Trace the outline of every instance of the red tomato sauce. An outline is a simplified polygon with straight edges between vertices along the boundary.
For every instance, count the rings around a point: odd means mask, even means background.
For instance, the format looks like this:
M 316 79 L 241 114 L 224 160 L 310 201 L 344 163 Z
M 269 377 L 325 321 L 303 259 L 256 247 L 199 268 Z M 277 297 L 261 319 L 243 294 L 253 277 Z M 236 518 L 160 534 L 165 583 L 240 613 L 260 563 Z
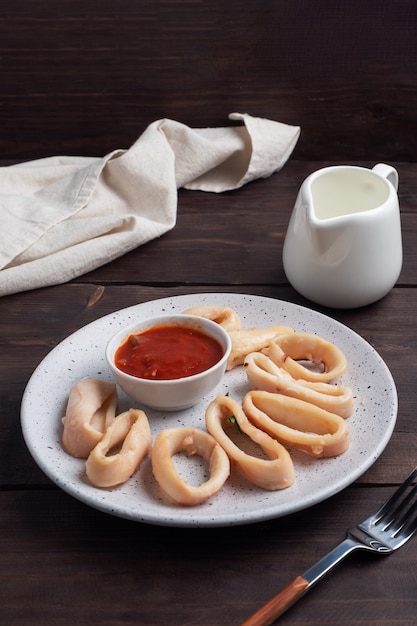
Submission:
M 124 372 L 139 378 L 162 380 L 170 380 L 191 376 L 209 369 L 223 357 L 224 350 L 217 340 L 194 328 L 177 325 L 158 325 L 141 332 L 132 334 L 117 350 L 115 354 L 115 365 Z

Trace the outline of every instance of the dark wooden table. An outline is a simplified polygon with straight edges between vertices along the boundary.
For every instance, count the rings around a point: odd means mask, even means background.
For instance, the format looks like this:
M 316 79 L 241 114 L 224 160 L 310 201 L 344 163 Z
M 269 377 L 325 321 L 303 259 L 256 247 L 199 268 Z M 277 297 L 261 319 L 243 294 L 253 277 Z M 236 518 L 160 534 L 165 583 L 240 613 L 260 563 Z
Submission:
M 286 227 L 298 187 L 306 175 L 324 163 L 291 160 L 279 174 L 223 195 L 179 190 L 178 224 L 172 231 L 112 263 L 67 284 L 9 296 L 0 299 L 0 445 L 1 497 L 0 623 L 17 626 L 109 625 L 236 625 L 342 539 L 347 528 L 372 512 L 417 463 L 416 325 L 417 283 L 417 256 L 414 244 L 417 228 L 416 164 L 394 163 L 400 174 L 400 196 L 404 243 L 404 265 L 398 284 L 386 298 L 371 306 L 351 311 L 322 309 L 304 300 L 288 285 L 283 271 L 281 253 Z M 308 306 L 341 321 L 365 338 L 381 355 L 392 372 L 398 389 L 399 413 L 393 436 L 382 455 L 360 479 L 327 501 L 288 517 L 231 528 L 170 528 L 132 522 L 94 510 L 55 487 L 33 461 L 23 441 L 19 418 L 21 398 L 31 373 L 49 351 L 72 332 L 106 314 L 134 304 L 176 294 L 190 294 L 222 291 L 263 295 Z M 382 559 L 360 554 L 350 557 L 339 569 L 281 618 L 280 624 L 302 625 L 335 624 L 393 626 L 417 623 L 417 540 L 412 540 L 404 550 Z
M 194 127 L 226 125 L 229 112 L 237 111 L 302 126 L 302 135 L 291 160 L 280 173 L 234 192 L 218 195 L 180 190 L 176 229 L 115 261 L 68 284 L 0 298 L 0 624 L 19 626 L 236 625 L 344 538 L 345 529 L 372 512 L 417 463 L 416 322 L 417 288 L 417 153 L 416 0 L 329 1 L 287 0 L 259 3 L 248 0 L 117 0 L 13 0 L 0 7 L 1 159 L 22 160 L 56 154 L 103 155 L 116 148 L 128 148 L 150 122 L 166 116 Z M 327 501 L 288 517 L 234 528 L 182 529 L 139 524 L 98 512 L 61 491 L 41 472 L 26 449 L 19 422 L 21 398 L 32 372 L 52 348 L 78 328 L 120 308 L 166 296 L 205 291 L 257 294 L 309 306 L 343 322 L 363 337 L 384 357 L 398 388 L 399 410 L 395 431 L 383 454 L 359 480 Z M 281 250 L 289 216 L 301 181 L 324 162 L 369 163 L 385 160 L 399 169 L 405 263 L 398 283 L 385 300 L 355 311 L 325 310 L 306 301 L 290 287 L 283 272 Z M 398 553 L 383 559 L 355 554 L 281 619 L 282 625 L 414 626 L 417 622 L 417 537 Z

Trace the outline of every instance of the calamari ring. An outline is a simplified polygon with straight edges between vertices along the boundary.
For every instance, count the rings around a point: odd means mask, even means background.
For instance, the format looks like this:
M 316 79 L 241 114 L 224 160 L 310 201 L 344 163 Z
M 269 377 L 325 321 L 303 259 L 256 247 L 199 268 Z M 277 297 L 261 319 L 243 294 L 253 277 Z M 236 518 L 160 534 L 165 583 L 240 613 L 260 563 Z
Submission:
M 94 486 L 103 488 L 110 487 L 123 483 L 128 480 L 137 469 L 145 456 L 151 449 L 152 437 L 147 415 L 141 410 L 130 409 L 116 417 L 107 429 L 101 440 L 90 453 L 86 462 L 86 469 L 87 477 Z M 120 451 L 114 454 L 108 454 L 111 449 L 121 445 Z
M 344 419 L 337 415 L 324 410 L 302 400 L 264 391 L 249 391 L 243 399 L 243 408 L 251 422 L 271 435 L 284 445 L 301 450 L 316 458 L 339 456 L 349 448 L 349 430 Z
M 291 327 L 277 325 L 260 329 L 256 328 L 228 331 L 232 342 L 232 349 L 228 361 L 226 369 L 230 370 L 239 365 L 242 365 L 247 354 L 265 349 L 273 341 L 277 339 L 280 335 L 292 333 Z
M 77 458 L 87 458 L 90 452 L 102 438 L 105 431 L 115 416 L 117 403 L 117 393 L 115 384 L 101 380 L 93 379 L 85 379 L 73 385 L 70 391 L 65 416 L 62 420 L 63 426 L 62 444 L 68 453 Z
M 324 339 L 317 335 L 305 333 L 294 332 L 282 335 L 273 340 L 268 348 L 267 354 L 275 363 L 290 373 L 293 378 L 298 379 L 302 379 L 314 382 L 329 382 L 344 372 L 347 368 L 347 361 L 345 356 L 341 350 L 332 343 Z M 324 366 L 324 371 L 311 371 L 302 364 L 297 362 L 302 360 L 311 362 Z
M 353 413 L 354 405 L 352 390 L 348 387 L 322 382 L 312 382 L 293 378 L 289 373 L 278 366 L 265 354 L 257 352 L 249 354 L 245 359 L 244 365 L 250 388 L 275 393 L 279 393 L 311 403 L 325 410 L 345 418 L 349 417 Z
M 202 503 L 219 491 L 230 474 L 230 462 L 226 453 L 210 434 L 199 429 L 182 427 L 184 428 L 170 428 L 160 431 L 154 441 L 151 454 L 153 474 L 161 489 L 169 499 L 178 504 L 192 506 Z M 197 486 L 188 485 L 178 474 L 173 463 L 172 456 L 180 451 L 184 451 L 191 455 L 197 454 L 205 459 L 209 465 L 210 476 L 208 480 Z
M 206 318 L 215 322 L 227 330 L 239 330 L 241 327 L 241 321 L 237 313 L 231 308 L 218 306 L 203 305 L 186 309 L 188 310 L 183 311 L 184 314 L 194 315 Z
M 284 489 L 292 485 L 294 481 L 294 467 L 288 451 L 279 443 L 265 432 L 257 428 L 249 422 L 240 405 L 230 397 L 219 394 L 210 404 L 206 411 L 206 423 L 208 430 L 226 452 L 233 466 L 250 482 L 262 488 L 270 490 Z M 269 458 L 260 458 L 246 453 L 233 442 L 225 431 L 229 428 L 238 428 L 263 450 L 261 451 Z M 237 422 L 236 426 L 231 418 Z

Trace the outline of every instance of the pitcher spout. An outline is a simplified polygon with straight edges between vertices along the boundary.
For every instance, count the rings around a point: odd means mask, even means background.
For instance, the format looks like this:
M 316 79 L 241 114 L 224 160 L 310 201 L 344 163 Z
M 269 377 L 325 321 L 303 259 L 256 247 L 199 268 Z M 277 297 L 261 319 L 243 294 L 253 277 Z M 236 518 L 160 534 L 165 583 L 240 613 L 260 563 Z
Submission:
M 315 206 L 314 197 L 310 185 L 306 185 L 298 195 L 288 229 L 292 233 L 290 238 L 299 249 L 299 254 L 310 255 L 314 262 L 321 264 L 331 264 L 340 263 L 349 252 L 351 247 L 352 231 L 349 220 L 344 219 L 318 218 Z M 289 251 L 287 249 L 286 257 Z

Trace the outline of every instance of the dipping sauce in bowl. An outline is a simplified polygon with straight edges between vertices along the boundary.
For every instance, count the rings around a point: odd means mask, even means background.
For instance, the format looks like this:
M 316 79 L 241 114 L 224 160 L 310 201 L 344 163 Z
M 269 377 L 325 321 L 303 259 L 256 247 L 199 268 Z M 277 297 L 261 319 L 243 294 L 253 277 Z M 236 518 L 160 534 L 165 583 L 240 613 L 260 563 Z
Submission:
M 196 328 L 177 324 L 159 324 L 143 331 L 131 334 L 115 353 L 115 364 L 122 371 L 133 376 L 153 380 L 169 380 L 192 376 L 207 370 L 216 364 L 223 357 L 224 349 L 217 339 Z
M 110 340 L 106 349 L 107 362 L 117 383 L 126 394 L 141 404 L 157 410 L 174 411 L 186 409 L 196 404 L 219 384 L 223 377 L 231 350 L 231 340 L 227 331 L 218 324 L 205 318 L 183 314 L 172 314 L 141 321 L 119 330 Z

